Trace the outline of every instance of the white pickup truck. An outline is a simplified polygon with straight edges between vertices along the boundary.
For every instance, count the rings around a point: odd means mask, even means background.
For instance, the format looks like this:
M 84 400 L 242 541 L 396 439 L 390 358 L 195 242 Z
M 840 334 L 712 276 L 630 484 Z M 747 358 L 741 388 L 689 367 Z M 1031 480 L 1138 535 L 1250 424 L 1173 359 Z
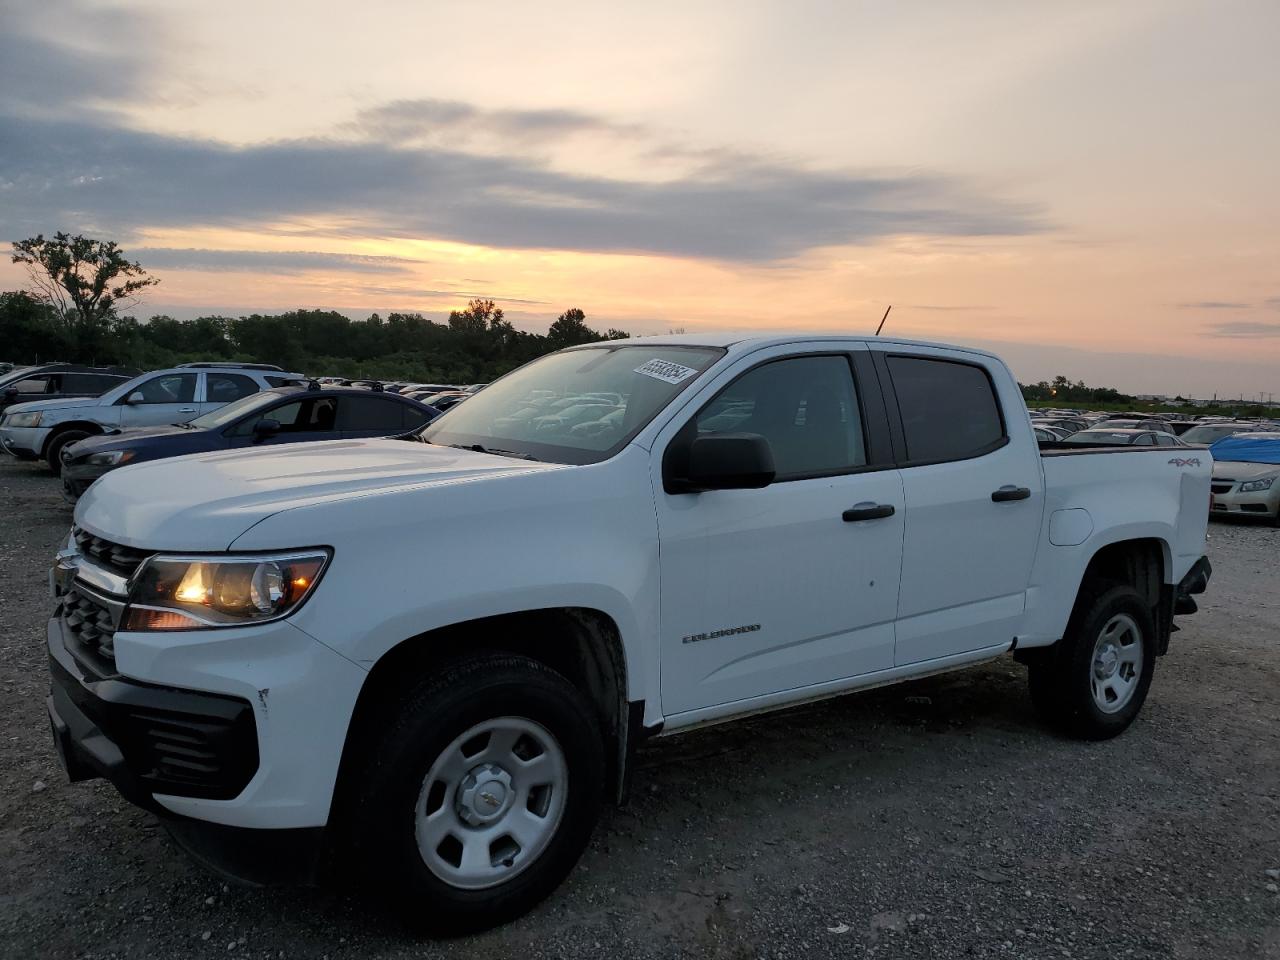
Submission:
M 643 738 L 982 662 L 1011 653 L 1029 667 L 1031 697 L 1047 721 L 1069 735 L 1098 740 L 1124 731 L 1140 709 L 1178 613 L 1191 613 L 1210 576 L 1204 552 L 1212 463 L 1206 451 L 1130 448 L 1039 450 L 1016 382 L 1001 360 L 977 350 L 880 339 L 785 336 L 768 338 L 662 337 L 589 345 L 546 356 L 506 376 L 424 429 L 418 440 L 363 440 L 189 456 L 123 468 L 96 482 L 76 508 L 74 529 L 51 574 L 58 610 L 48 626 L 52 730 L 72 780 L 106 776 L 130 799 L 158 813 L 188 851 L 227 872 L 251 879 L 361 871 L 429 930 L 473 930 L 515 917 L 553 890 L 580 856 L 604 799 L 624 797 L 630 756 Z

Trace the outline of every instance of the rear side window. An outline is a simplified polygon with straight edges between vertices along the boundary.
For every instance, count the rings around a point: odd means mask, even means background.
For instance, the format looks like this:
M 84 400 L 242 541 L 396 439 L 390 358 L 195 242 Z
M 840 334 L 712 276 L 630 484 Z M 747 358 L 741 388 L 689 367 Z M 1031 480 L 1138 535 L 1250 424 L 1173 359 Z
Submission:
M 849 363 L 843 356 L 812 356 L 771 361 L 749 371 L 730 384 L 697 415 L 696 427 L 699 437 L 720 433 L 754 433 L 765 437 L 772 449 L 779 481 L 846 472 L 867 463 L 859 408 Z
M 403 427 L 403 416 L 400 404 L 383 398 L 346 396 L 340 399 L 336 429 L 343 431 L 359 431 L 384 430 L 389 433 L 402 431 Z
M 206 401 L 212 403 L 227 403 L 258 392 L 259 388 L 257 383 L 247 376 L 236 374 L 208 373 L 206 377 Z
M 982 455 L 1000 446 L 1006 436 L 992 381 L 982 367 L 967 363 L 919 357 L 889 356 L 887 360 L 904 428 L 908 460 L 912 462 L 933 462 L 964 459 Z

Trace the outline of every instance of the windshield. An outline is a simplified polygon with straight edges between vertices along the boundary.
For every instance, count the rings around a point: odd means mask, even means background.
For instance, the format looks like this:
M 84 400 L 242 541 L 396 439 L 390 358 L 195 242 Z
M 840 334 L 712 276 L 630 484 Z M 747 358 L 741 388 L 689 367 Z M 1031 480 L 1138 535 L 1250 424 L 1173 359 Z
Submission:
M 1195 443 L 1211 443 L 1216 440 L 1247 430 L 1249 427 L 1204 425 L 1195 427 L 1182 434 L 1181 438 L 1184 442 Z
M 480 448 L 566 464 L 596 463 L 613 455 L 724 352 L 714 348 L 612 342 L 608 345 L 562 351 L 531 362 L 456 405 L 425 429 L 420 438 L 430 443 Z
M 216 429 L 228 424 L 245 414 L 270 404 L 280 399 L 280 395 L 271 390 L 250 395 L 226 404 L 189 422 L 189 426 L 198 429 Z

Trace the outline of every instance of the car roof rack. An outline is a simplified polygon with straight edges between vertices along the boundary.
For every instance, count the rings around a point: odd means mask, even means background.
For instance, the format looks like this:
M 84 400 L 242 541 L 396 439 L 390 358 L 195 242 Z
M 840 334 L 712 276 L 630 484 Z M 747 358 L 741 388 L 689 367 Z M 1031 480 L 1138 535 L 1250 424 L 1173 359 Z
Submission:
M 212 361 L 210 362 L 190 362 L 179 364 L 179 368 L 195 368 L 199 369 L 216 368 L 225 368 L 280 372 L 284 372 L 282 367 L 270 364 L 227 361 Z

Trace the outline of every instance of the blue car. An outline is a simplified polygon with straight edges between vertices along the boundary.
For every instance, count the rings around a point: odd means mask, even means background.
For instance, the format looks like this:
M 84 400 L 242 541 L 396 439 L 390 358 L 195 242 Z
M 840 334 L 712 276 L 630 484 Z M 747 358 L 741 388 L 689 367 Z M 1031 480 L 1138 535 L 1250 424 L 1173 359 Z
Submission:
M 285 386 L 254 393 L 186 423 L 157 428 L 123 429 L 70 444 L 61 452 L 64 493 L 71 501 L 78 499 L 95 479 L 112 470 L 130 464 L 190 454 L 294 442 L 411 435 L 441 413 L 429 405 L 382 390 L 322 386 L 313 380 L 309 385 Z

